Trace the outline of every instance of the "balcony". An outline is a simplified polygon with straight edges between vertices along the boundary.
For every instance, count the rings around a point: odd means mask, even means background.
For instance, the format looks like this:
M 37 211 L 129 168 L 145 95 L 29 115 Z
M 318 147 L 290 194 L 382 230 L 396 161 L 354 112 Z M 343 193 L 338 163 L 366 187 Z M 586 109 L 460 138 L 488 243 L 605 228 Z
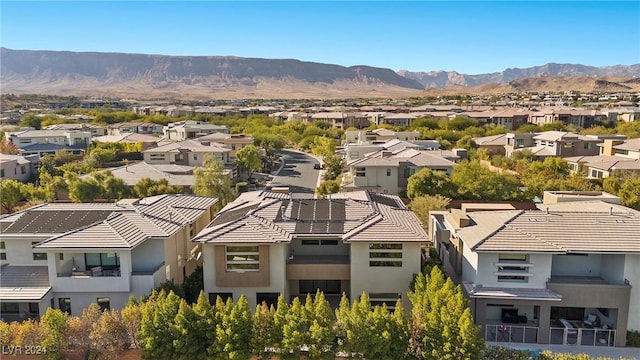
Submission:
M 616 283 L 610 282 L 598 276 L 552 276 L 547 283 L 547 288 L 562 295 L 564 302 L 573 306 L 582 307 L 607 308 L 625 308 L 630 300 L 631 286 L 626 279 Z
M 130 291 L 129 281 L 127 277 L 120 273 L 120 268 L 104 270 L 93 269 L 89 271 L 74 271 L 67 273 L 57 273 L 57 277 L 54 280 L 52 285 L 56 290 L 61 292 L 68 291 L 72 292 L 81 291 L 91 292 L 89 291 L 108 292 L 112 291 L 117 292 L 126 292 Z
M 349 255 L 297 255 L 287 260 L 287 280 L 306 280 L 321 279 L 346 280 L 350 280 L 350 262 Z
M 137 295 L 146 295 L 159 285 L 166 280 L 166 276 L 164 271 L 165 267 L 165 263 L 163 262 L 152 270 L 136 270 L 132 271 L 131 278 L 131 292 Z

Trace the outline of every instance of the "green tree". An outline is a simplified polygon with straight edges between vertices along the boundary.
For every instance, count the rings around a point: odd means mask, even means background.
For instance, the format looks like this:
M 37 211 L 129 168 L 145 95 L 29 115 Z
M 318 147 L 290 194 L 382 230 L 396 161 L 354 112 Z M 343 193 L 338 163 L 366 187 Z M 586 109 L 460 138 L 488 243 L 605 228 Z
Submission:
M 253 145 L 247 145 L 238 150 L 236 154 L 238 164 L 249 172 L 249 179 L 253 178 L 251 173 L 259 171 L 262 167 L 262 163 L 258 149 Z
M 331 155 L 335 155 L 336 140 L 326 137 L 316 136 L 310 146 L 311 150 L 314 155 L 322 157 L 326 157 Z
M 640 176 L 635 178 L 630 178 L 625 181 L 620 188 L 618 195 L 620 197 L 622 205 L 630 207 L 637 210 L 640 210 Z
M 283 339 L 282 344 L 285 356 L 286 358 L 291 353 L 292 358 L 299 359 L 301 355 L 302 346 L 306 344 L 310 344 L 310 337 L 309 330 L 311 326 L 311 312 L 313 308 L 312 301 L 310 294 L 307 294 L 305 305 L 303 306 L 298 296 L 294 298 L 286 316 L 286 322 L 283 327 Z
M 12 179 L 5 179 L 0 182 L 0 203 L 5 209 L 8 213 L 12 213 L 14 208 L 24 197 L 22 193 L 22 183 L 16 180 Z
M 290 307 L 288 303 L 284 299 L 283 295 L 280 294 L 277 301 L 276 309 L 273 316 L 274 324 L 273 341 L 277 349 L 280 350 L 284 348 L 283 344 L 284 338 L 283 328 L 287 322 L 288 315 Z
M 335 322 L 334 314 L 330 306 L 323 293 L 318 290 L 313 299 L 313 307 L 311 317 L 311 322 L 309 330 L 309 357 L 312 359 L 335 359 L 335 351 L 334 347 L 335 337 L 333 330 L 333 326 Z
M 429 218 L 429 212 L 439 210 L 445 210 L 450 203 L 451 199 L 440 195 L 421 195 L 412 199 L 408 206 L 416 215 L 420 220 L 424 228 L 428 230 Z
M 491 200 L 495 201 L 506 200 L 518 200 L 522 198 L 519 181 L 515 176 L 509 174 L 494 172 L 477 161 L 464 161 L 456 166 L 451 176 L 452 181 L 458 189 L 458 197 L 463 199 L 476 200 Z
M 345 163 L 344 159 L 334 154 L 327 155 L 323 158 L 324 170 L 324 180 L 336 180 L 342 175 Z
M 216 335 L 217 341 L 222 347 L 222 354 L 227 358 L 232 360 L 249 358 L 250 350 L 250 342 L 252 335 L 252 326 L 253 322 L 246 297 L 243 294 L 234 305 L 230 299 L 227 303 L 220 322 L 216 328 Z
M 35 114 L 26 114 L 21 118 L 20 123 L 19 123 L 21 127 L 28 127 L 33 128 L 37 130 L 41 129 L 41 118 Z
M 253 318 L 253 335 L 251 339 L 251 353 L 259 359 L 269 359 L 273 348 L 277 345 L 274 339 L 274 330 L 275 332 L 274 318 L 275 308 L 267 306 L 267 304 L 263 302 L 262 304 L 257 305 Z
M 60 356 L 60 352 L 65 348 L 68 342 L 68 326 L 67 322 L 68 314 L 58 309 L 48 308 L 47 310 L 40 320 L 41 323 L 46 330 L 47 337 L 42 343 L 42 347 L 47 348 L 47 355 L 50 357 L 55 357 Z
M 97 172 L 93 174 L 94 179 L 99 183 L 101 188 L 100 193 L 100 197 L 109 201 L 122 199 L 127 197 L 131 195 L 131 191 L 127 184 L 121 179 L 114 176 L 111 171 L 107 171 Z
M 340 183 L 336 180 L 327 180 L 320 183 L 316 190 L 316 194 L 321 197 L 324 197 L 330 194 L 338 193 L 340 190 Z
M 183 187 L 176 185 L 170 185 L 167 179 L 153 180 L 149 178 L 143 178 L 134 185 L 133 192 L 137 197 L 141 198 L 158 195 L 165 194 L 179 194 L 184 192 Z
M 141 328 L 142 314 L 143 305 L 132 295 L 129 300 L 125 306 L 121 311 L 122 322 L 129 337 L 129 343 L 132 348 L 139 348 L 138 334 Z
M 419 332 L 421 357 L 427 359 L 475 359 L 479 358 L 484 345 L 479 335 L 480 328 L 474 324 L 468 302 L 464 297 L 459 286 L 455 286 L 450 279 L 446 279 L 439 267 L 434 267 L 429 275 L 419 273 L 414 284 L 414 288 L 409 293 L 409 298 L 412 303 L 412 317 L 416 322 L 412 330 Z
M 192 188 L 194 194 L 202 196 L 211 196 L 219 198 L 217 206 L 221 208 L 234 198 L 234 194 L 231 185 L 231 179 L 225 172 L 222 163 L 212 156 L 206 156 L 203 162 L 203 166 L 194 168 L 194 175 L 195 181 L 191 188 Z
M 177 355 L 176 359 L 182 359 L 186 360 L 193 359 L 204 359 L 208 358 L 207 349 L 210 346 L 208 337 L 207 330 L 213 331 L 215 329 L 200 326 L 206 318 L 202 318 L 185 300 L 181 300 L 178 312 L 175 319 L 175 324 L 177 337 L 174 340 L 173 344 Z M 205 313 L 204 316 L 210 315 Z
M 428 168 L 424 168 L 409 177 L 407 187 L 407 196 L 412 199 L 421 196 L 428 195 L 432 196 L 439 195 L 447 197 L 453 197 L 456 193 L 456 187 L 451 178 L 451 177 L 444 172 L 430 169 Z
M 93 202 L 97 198 L 99 198 L 103 190 L 101 185 L 95 178 L 91 177 L 86 179 L 82 179 L 76 176 L 74 176 L 69 178 L 68 185 L 69 196 L 72 201 L 80 203 Z
M 142 312 L 141 329 L 139 335 L 139 339 L 141 346 L 144 351 L 144 357 L 149 359 L 168 358 L 173 358 L 180 355 L 175 351 L 174 342 L 179 335 L 176 331 L 175 320 L 177 314 L 179 310 L 180 298 L 171 292 L 167 295 L 163 290 L 159 293 L 153 292 L 150 299 L 145 305 Z
M 456 147 L 459 148 L 463 148 L 469 151 L 474 150 L 478 148 L 478 146 L 473 139 L 471 135 L 464 135 L 463 137 L 459 139 L 456 143 Z

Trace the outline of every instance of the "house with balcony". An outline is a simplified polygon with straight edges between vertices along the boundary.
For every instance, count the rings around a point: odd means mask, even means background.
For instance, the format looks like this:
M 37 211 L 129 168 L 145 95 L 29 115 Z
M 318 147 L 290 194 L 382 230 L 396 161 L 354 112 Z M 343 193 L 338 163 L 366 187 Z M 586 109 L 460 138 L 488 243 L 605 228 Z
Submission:
M 451 152 L 439 150 L 420 150 L 409 148 L 406 148 L 394 151 L 384 150 L 369 154 L 362 158 L 348 162 L 349 172 L 343 176 L 342 187 L 345 191 L 358 190 L 368 190 L 392 194 L 398 194 L 407 189 L 408 180 L 410 176 L 424 168 L 440 171 L 451 174 L 455 165 L 454 160 L 460 158 Z
M 346 144 L 378 144 L 383 143 L 389 140 L 398 140 L 410 142 L 417 140 L 420 136 L 420 132 L 414 131 L 397 132 L 388 129 L 380 128 L 381 129 L 369 130 L 349 130 L 345 131 L 345 139 Z
M 141 122 L 126 122 L 113 124 L 108 125 L 107 130 L 107 135 L 120 135 L 133 133 L 154 135 L 158 136 L 163 133 L 163 125 L 153 123 Z
M 640 173 L 640 138 L 626 140 L 622 139 L 605 139 L 602 143 L 597 145 L 600 149 L 600 154 L 591 156 L 581 156 L 565 158 L 569 164 L 573 172 L 578 172 L 592 179 L 597 179 L 609 177 L 612 173 L 616 171 Z
M 576 133 L 560 131 L 547 131 L 538 133 L 512 133 L 506 134 L 507 143 L 505 146 L 505 152 L 508 158 L 516 151 L 529 150 L 536 158 L 541 159 L 552 156 L 559 157 L 589 156 L 599 154 L 599 149 L 598 144 L 602 143 L 607 136 L 591 135 L 581 135 Z
M 51 306 L 78 316 L 89 304 L 97 302 L 102 308 L 121 309 L 130 296 L 146 295 L 163 282 L 172 280 L 179 284 L 199 263 L 199 247 L 189 240 L 211 221 L 216 198 L 201 197 L 189 195 L 160 195 L 141 199 L 129 199 L 115 203 L 92 203 L 80 204 L 54 203 L 39 205 L 17 213 L 1 217 L 2 240 L 0 244 L 0 300 L 3 304 L 2 317 L 6 320 L 19 320 L 39 317 Z
M 216 133 L 229 134 L 229 129 L 225 125 L 215 125 L 192 120 L 187 120 L 178 122 L 170 123 L 163 127 L 163 138 L 175 141 L 182 141 L 190 139 L 194 139 L 203 136 Z
M 64 124 L 56 124 L 50 125 L 44 128 L 46 130 L 55 130 L 78 131 L 87 131 L 91 133 L 93 137 L 102 136 L 106 135 L 107 131 L 106 127 L 98 125 L 93 124 L 81 123 L 66 123 Z
M 0 180 L 11 179 L 17 180 L 21 182 L 28 182 L 32 177 L 37 175 L 37 168 L 39 165 L 39 155 L 34 155 L 24 156 L 16 155 L 0 154 Z
M 289 194 L 262 191 L 244 193 L 220 211 L 213 221 L 192 240 L 202 245 L 202 257 L 204 261 L 204 288 L 212 302 L 218 297 L 236 299 L 242 295 L 246 296 L 251 308 L 263 302 L 274 304 L 281 293 L 287 299 L 322 290 L 332 304 L 338 305 L 341 294 L 354 298 L 366 291 L 374 304 L 386 303 L 391 308 L 401 298 L 404 306 L 410 306 L 406 293 L 412 278 L 421 268 L 422 248 L 427 242 L 426 234 L 415 214 L 408 209 L 397 196 L 373 193 L 362 191 L 338 194 L 322 199 L 315 198 L 308 194 Z
M 640 279 L 640 212 L 612 203 L 597 200 L 589 201 L 545 203 L 536 210 L 458 210 L 432 212 L 430 216 L 429 235 L 449 274 L 460 282 L 466 295 L 470 299 L 472 312 L 476 323 L 482 326 L 482 334 L 487 342 L 501 342 L 553 344 L 568 344 L 582 346 L 625 346 L 627 330 L 640 329 L 640 287 L 636 286 Z
M 65 150 L 75 154 L 81 154 L 85 153 L 91 141 L 92 134 L 88 131 L 58 130 L 37 130 L 30 129 L 14 132 L 6 132 L 6 138 L 19 149 L 21 155 L 36 155 L 55 154 L 56 151 Z

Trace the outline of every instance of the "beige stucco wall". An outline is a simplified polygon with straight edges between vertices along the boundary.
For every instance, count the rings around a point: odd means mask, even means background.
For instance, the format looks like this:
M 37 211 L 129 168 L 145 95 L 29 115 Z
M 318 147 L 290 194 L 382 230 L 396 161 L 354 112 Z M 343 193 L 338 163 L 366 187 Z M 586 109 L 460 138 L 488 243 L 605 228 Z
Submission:
M 632 286 L 630 290 L 629 313 L 627 328 L 633 330 L 640 331 L 640 254 L 625 254 L 624 274 L 624 278 L 628 280 Z
M 421 254 L 420 243 L 403 243 L 403 267 L 369 267 L 369 242 L 353 242 L 351 248 L 351 287 L 350 292 L 352 298 L 359 296 L 363 291 L 369 293 L 401 293 L 403 302 L 406 309 L 410 309 L 410 303 L 407 294 L 413 275 L 418 273 L 420 269 Z M 385 243 L 382 239 L 380 242 Z
M 5 248 L 2 252 L 6 253 L 7 260 L 1 260 L 0 264 L 25 265 L 47 265 L 47 260 L 33 260 L 33 252 L 47 252 L 42 250 L 36 250 L 32 248 L 32 242 L 38 242 L 46 240 L 49 237 L 24 237 L 20 238 L 16 237 L 14 238 L 2 236 L 1 241 L 5 241 Z
M 474 282 L 487 286 L 495 286 L 519 288 L 536 288 L 541 289 L 546 288 L 546 284 L 551 275 L 552 261 L 552 255 L 548 254 L 529 254 L 529 263 L 534 266 L 529 268 L 529 273 L 533 275 L 529 277 L 528 282 L 498 282 L 496 273 L 499 268 L 495 265 L 498 261 L 498 253 L 478 253 L 477 277 Z M 470 278 L 466 281 L 473 281 Z

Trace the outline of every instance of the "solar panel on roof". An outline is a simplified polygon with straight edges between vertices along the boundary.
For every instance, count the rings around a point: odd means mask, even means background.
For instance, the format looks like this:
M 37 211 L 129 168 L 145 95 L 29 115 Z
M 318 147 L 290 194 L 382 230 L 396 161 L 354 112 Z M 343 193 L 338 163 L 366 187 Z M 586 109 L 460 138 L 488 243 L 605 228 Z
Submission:
M 93 211 L 71 211 L 67 210 L 53 211 L 39 211 L 27 211 L 17 220 L 5 229 L 3 232 L 8 233 L 62 233 L 73 230 L 105 220 L 112 212 L 103 210 Z
M 378 203 L 388 206 L 396 208 L 400 207 L 398 203 L 395 199 L 385 196 L 379 194 L 371 193 L 370 196 L 371 200 Z
M 251 211 L 257 208 L 258 204 L 255 204 L 248 206 L 237 209 L 226 211 L 218 215 L 209 225 L 209 227 L 237 221 L 243 218 Z

